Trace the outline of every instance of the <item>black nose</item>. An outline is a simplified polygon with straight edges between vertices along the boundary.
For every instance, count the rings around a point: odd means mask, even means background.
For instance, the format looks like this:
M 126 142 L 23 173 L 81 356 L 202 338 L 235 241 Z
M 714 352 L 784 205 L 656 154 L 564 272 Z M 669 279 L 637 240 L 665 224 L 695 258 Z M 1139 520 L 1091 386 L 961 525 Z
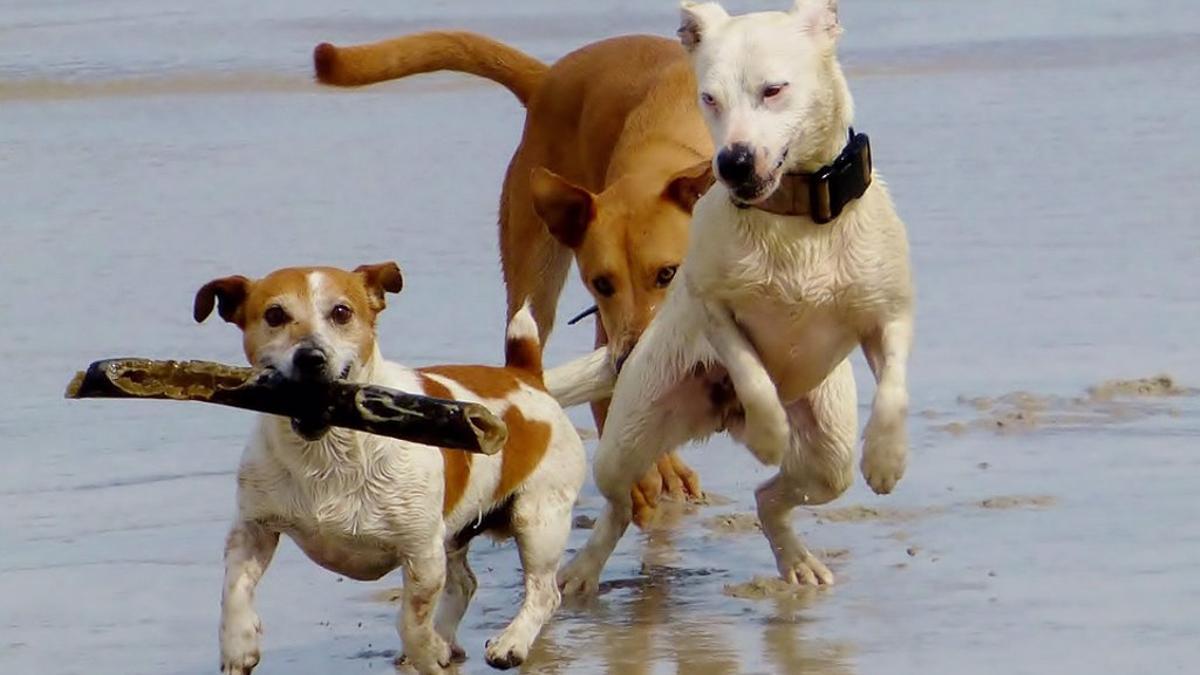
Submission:
M 754 157 L 749 146 L 741 143 L 737 143 L 722 149 L 718 155 L 717 162 L 718 173 L 724 182 L 731 185 L 740 185 L 745 183 L 754 175 Z
M 327 363 L 327 358 L 325 354 L 322 350 L 311 347 L 301 347 L 296 350 L 293 357 L 293 363 L 298 373 L 304 376 L 316 376 L 324 374 Z

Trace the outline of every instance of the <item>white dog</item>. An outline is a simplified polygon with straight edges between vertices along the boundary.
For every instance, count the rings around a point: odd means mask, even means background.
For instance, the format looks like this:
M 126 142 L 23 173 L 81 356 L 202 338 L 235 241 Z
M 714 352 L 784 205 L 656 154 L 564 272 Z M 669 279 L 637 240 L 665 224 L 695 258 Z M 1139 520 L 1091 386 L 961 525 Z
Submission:
M 780 472 L 756 490 L 758 514 L 784 580 L 800 584 L 831 584 L 834 576 L 799 540 L 788 521 L 794 506 L 828 503 L 851 484 L 857 424 L 855 387 L 848 357 L 855 346 L 862 346 L 878 385 L 865 437 L 861 471 L 875 493 L 889 493 L 904 473 L 906 462 L 906 363 L 912 337 L 913 294 L 905 229 L 882 182 L 872 174 L 866 138 L 849 133 L 854 106 L 835 52 L 840 29 L 835 0 L 799 0 L 789 12 L 767 12 L 731 17 L 717 4 L 684 4 L 680 38 L 692 57 L 702 104 L 717 154 L 714 163 L 720 181 L 696 204 L 687 258 L 664 304 L 622 370 L 594 464 L 595 480 L 609 502 L 586 546 L 558 576 L 566 592 L 594 591 L 602 568 L 630 521 L 630 487 L 663 451 L 727 427 L 762 463 L 780 466 Z M 555 372 L 551 388 L 564 403 L 595 394 L 578 381 L 586 372 L 601 372 L 597 355 Z
M 252 604 L 254 592 L 274 553 L 281 533 L 289 536 L 317 565 L 357 580 L 376 580 L 399 566 L 404 571 L 404 587 L 398 627 L 408 661 L 422 673 L 439 673 L 463 652 L 453 638 L 477 584 L 466 557 L 469 540 L 482 532 L 515 536 L 524 571 L 525 599 L 514 620 L 486 649 L 486 662 L 501 669 L 519 665 L 561 598 L 554 577 L 569 534 L 571 511 L 586 473 L 584 448 L 571 422 L 543 387 L 537 329 L 527 309 L 518 313 L 509 325 L 506 367 L 444 366 L 410 369 L 381 358 L 375 336 L 376 315 L 385 308 L 384 294 L 401 290 L 400 269 L 393 263 L 363 266 L 351 272 L 330 268 L 285 268 L 256 281 L 237 276 L 213 280 L 196 293 L 194 317 L 202 322 L 216 306 L 221 317 L 242 329 L 245 354 L 252 364 L 276 369 L 286 377 L 319 382 L 340 379 L 379 384 L 409 392 L 483 403 L 505 420 L 509 435 L 505 448 L 493 458 L 341 429 L 316 428 L 264 414 L 248 443 L 238 472 L 237 515 L 227 539 L 220 633 L 221 668 L 224 673 L 247 674 L 259 663 L 261 624 Z

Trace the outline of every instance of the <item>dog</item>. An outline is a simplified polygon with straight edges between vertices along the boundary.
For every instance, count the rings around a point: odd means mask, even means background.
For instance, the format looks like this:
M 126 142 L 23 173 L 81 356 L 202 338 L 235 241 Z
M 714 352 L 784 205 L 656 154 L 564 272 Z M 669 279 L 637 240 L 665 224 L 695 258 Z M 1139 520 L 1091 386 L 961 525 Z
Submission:
M 695 81 L 684 50 L 672 39 L 648 36 L 622 36 L 590 44 L 548 66 L 518 50 L 484 36 L 462 32 L 426 32 L 365 45 L 338 47 L 323 42 L 314 49 L 315 71 L 321 83 L 353 87 L 439 70 L 466 72 L 496 81 L 508 88 L 527 109 L 526 127 L 505 176 L 499 210 L 500 251 L 510 319 L 528 297 L 544 345 L 555 323 L 557 303 L 573 256 L 582 280 L 598 307 L 596 345 L 606 344 L 615 368 L 622 364 L 666 294 L 686 251 L 689 219 L 694 203 L 712 182 L 711 145 L 695 96 Z M 697 475 L 672 452 L 664 455 L 633 488 L 635 522 L 642 526 L 652 520 L 660 491 L 678 497 L 702 495 Z M 603 427 L 607 405 L 603 400 L 592 405 L 598 429 Z
M 794 584 L 831 585 L 835 577 L 795 534 L 788 519 L 795 506 L 827 504 L 851 485 L 857 432 L 856 391 L 848 354 L 860 345 L 878 385 L 865 431 L 861 470 L 869 486 L 879 495 L 892 491 L 906 469 L 907 360 L 912 339 L 914 295 L 905 229 L 882 182 L 872 171 L 864 137 L 849 136 L 854 104 L 835 53 L 840 27 L 835 0 L 798 0 L 789 12 L 763 12 L 731 17 L 717 3 L 684 4 L 679 35 L 695 69 L 701 105 L 717 151 L 714 163 L 719 181 L 695 206 L 689 251 L 676 283 L 617 378 L 608 420 L 594 460 L 593 475 L 608 503 L 587 544 L 560 573 L 559 584 L 569 593 L 594 592 L 603 566 L 630 521 L 629 485 L 663 451 L 726 428 L 765 465 L 779 465 L 779 473 L 756 489 L 757 513 L 783 579 Z
M 237 514 L 227 539 L 219 637 L 222 673 L 245 675 L 259 663 L 261 623 L 253 607 L 254 590 L 269 564 L 281 534 L 289 536 L 312 561 L 333 572 L 357 580 L 374 580 L 399 567 L 404 571 L 403 598 L 397 624 L 407 660 L 421 673 L 439 673 L 466 652 L 455 642 L 455 631 L 477 586 L 466 556 L 471 539 L 481 533 L 515 537 L 524 568 L 525 598 L 514 620 L 486 646 L 486 661 L 496 669 L 518 666 L 561 599 L 554 577 L 571 527 L 571 511 L 587 471 L 584 448 L 570 420 L 543 387 L 537 330 L 527 309 L 515 314 L 508 328 L 505 367 L 454 365 L 410 369 L 381 357 L 375 330 L 377 315 L 385 308 L 385 294 L 400 292 L 403 276 L 394 262 L 345 270 L 330 268 L 287 268 L 255 281 L 239 275 L 209 281 L 195 294 L 194 319 L 202 323 L 216 307 L 220 317 L 242 329 L 245 355 L 254 366 L 273 369 L 288 379 L 317 383 L 339 380 L 376 384 L 435 397 L 484 403 L 506 422 L 509 436 L 504 449 L 496 456 L 474 455 L 337 428 L 317 428 L 276 416 L 262 414 L 249 440 L 238 471 Z

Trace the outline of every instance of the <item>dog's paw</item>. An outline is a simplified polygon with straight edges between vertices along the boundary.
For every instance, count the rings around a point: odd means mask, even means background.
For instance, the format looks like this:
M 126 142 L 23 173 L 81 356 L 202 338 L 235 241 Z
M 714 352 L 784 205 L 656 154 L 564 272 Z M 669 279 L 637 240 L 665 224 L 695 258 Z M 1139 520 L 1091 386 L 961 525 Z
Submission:
M 261 623 L 257 615 L 248 613 L 235 620 L 223 621 L 220 630 L 221 672 L 228 675 L 249 675 L 258 664 L 261 656 L 259 644 L 261 632 Z
M 834 584 L 834 575 L 824 563 L 807 551 L 803 551 L 794 555 L 780 558 L 776 563 L 783 580 L 790 584 L 796 585 L 819 586 L 826 586 Z
M 659 498 L 662 493 L 663 479 L 658 467 L 654 466 L 631 489 L 632 513 L 633 523 L 640 528 L 644 528 L 653 522 L 657 514 L 657 509 Z
M 697 472 L 682 461 L 676 452 L 672 451 L 660 459 L 657 464 L 662 480 L 663 494 L 670 499 L 693 501 L 703 499 L 704 495 Z
M 523 664 L 528 655 L 528 645 L 518 644 L 509 636 L 503 634 L 497 638 L 486 643 L 485 652 L 485 660 L 491 667 L 502 670 L 518 667 Z
M 586 558 L 586 553 L 580 553 L 565 567 L 558 572 L 557 583 L 564 596 L 582 597 L 596 594 L 598 590 L 600 569 Z
M 893 490 L 905 473 L 907 462 L 907 440 L 905 427 L 902 423 L 884 426 L 869 423 L 865 435 L 863 455 L 860 467 L 863 477 L 876 494 L 888 494 Z
M 407 650 L 395 657 L 394 662 L 397 667 L 410 667 L 422 675 L 440 675 L 456 661 L 460 662 L 466 660 L 466 652 L 456 645 L 453 649 L 441 636 L 435 635 L 418 649 Z M 458 654 L 454 653 L 457 647 Z

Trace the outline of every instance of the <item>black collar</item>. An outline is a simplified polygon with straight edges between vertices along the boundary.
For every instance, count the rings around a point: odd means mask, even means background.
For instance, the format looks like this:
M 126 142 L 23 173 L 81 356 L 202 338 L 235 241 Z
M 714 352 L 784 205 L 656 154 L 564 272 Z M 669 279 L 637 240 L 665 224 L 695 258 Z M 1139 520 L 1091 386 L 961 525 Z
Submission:
M 864 194 L 872 179 L 872 164 L 869 140 L 866 134 L 857 134 L 850 127 L 848 143 L 833 162 L 822 167 L 813 173 L 788 173 L 783 176 L 776 191 L 764 200 L 756 204 L 734 203 L 740 208 L 754 208 L 780 215 L 793 216 L 809 216 L 815 223 L 825 224 L 839 216 L 846 205 Z

